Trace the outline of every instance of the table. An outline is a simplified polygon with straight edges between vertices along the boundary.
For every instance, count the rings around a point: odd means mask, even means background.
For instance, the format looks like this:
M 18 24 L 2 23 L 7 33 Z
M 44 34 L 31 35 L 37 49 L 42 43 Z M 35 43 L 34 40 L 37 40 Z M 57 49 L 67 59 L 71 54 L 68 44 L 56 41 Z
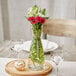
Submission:
M 67 61 L 62 63 L 59 65 L 59 76 L 76 76 L 76 62 L 71 62 Z M 12 58 L 0 58 L 0 76 L 9 76 L 5 71 L 5 66 L 7 62 L 8 64 L 8 62 L 16 59 Z M 56 72 L 56 67 L 54 63 L 50 61 L 46 60 L 52 64 L 53 68 L 52 72 L 47 76 L 55 76 Z
M 73 61 L 76 61 L 76 46 L 71 47 L 73 46 L 69 46 L 65 48 L 59 47 L 58 49 L 62 50 L 62 48 L 65 52 L 66 50 L 66 56 L 64 56 L 64 59 L 67 60 L 69 61 L 66 61 L 59 65 L 59 75 L 62 76 L 76 76 L 76 62 Z M 9 41 L 6 41 L 0 44 L 0 76 L 8 76 L 8 75 L 5 71 L 4 69 L 7 62 L 14 60 L 16 57 L 17 59 L 17 54 L 19 53 L 17 53 L 14 51 L 10 49 L 15 45 L 15 41 L 12 41 L 12 42 L 8 40 Z M 51 73 L 47 76 L 54 76 L 56 72 L 56 67 L 54 63 L 50 61 L 50 56 L 49 52 L 48 54 L 45 54 L 45 59 L 51 62 L 52 66 L 53 64 L 53 69 L 52 73 Z M 29 54 L 28 52 L 24 51 L 23 50 L 20 54 L 22 54 L 22 58 L 27 58 Z M 67 54 L 68 52 L 69 54 L 70 55 Z
M 15 44 L 19 42 L 20 41 L 13 41 L 9 40 L 11 41 L 8 40 L 6 41 L 4 41 L 4 42 L 0 44 L 0 57 L 7 58 L 17 58 L 18 53 L 13 50 L 10 49 L 15 45 Z M 68 61 L 66 60 L 71 61 L 76 61 L 76 46 L 62 46 L 57 49 L 59 50 L 63 50 L 64 52 L 63 51 L 64 56 L 64 60 Z M 20 54 L 22 53 L 22 58 L 27 58 L 29 54 L 28 52 L 24 51 L 23 50 Z M 49 59 L 50 55 L 49 53 L 47 54 L 45 54 L 45 59 L 48 59 L 49 61 L 50 57 Z

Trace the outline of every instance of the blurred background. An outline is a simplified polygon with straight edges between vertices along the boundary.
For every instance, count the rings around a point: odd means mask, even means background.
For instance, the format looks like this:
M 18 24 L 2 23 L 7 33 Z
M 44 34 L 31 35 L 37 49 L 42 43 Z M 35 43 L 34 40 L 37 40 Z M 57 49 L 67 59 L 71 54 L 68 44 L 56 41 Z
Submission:
M 0 0 L 0 42 L 4 41 L 5 40 L 20 40 L 18 39 L 30 40 L 32 38 L 31 31 L 30 23 L 25 19 L 25 17 L 27 14 L 27 9 L 35 4 L 35 0 Z M 47 14 L 50 18 L 55 19 L 53 18 L 64 19 L 76 19 L 76 0 L 36 0 L 37 5 L 41 7 L 42 8 L 44 8 L 44 6 L 47 10 Z M 59 44 L 72 45 L 76 43 L 76 39 L 72 38 L 68 38 L 62 37 L 64 38 L 53 36 L 49 36 L 48 34 L 47 39 L 58 43 Z

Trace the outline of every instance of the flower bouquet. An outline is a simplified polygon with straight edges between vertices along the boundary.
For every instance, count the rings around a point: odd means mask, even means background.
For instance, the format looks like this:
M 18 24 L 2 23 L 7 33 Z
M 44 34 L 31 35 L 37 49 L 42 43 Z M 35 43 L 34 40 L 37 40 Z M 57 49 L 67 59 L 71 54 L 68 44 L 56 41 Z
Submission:
M 29 68 L 33 69 L 34 70 L 40 70 L 44 68 L 44 53 L 42 44 L 41 39 L 42 23 L 43 24 L 46 20 L 47 19 L 49 18 L 44 16 L 46 15 L 46 9 L 42 9 L 40 8 L 36 5 L 34 5 L 34 6 L 28 9 L 28 16 L 26 17 L 29 22 L 31 23 L 32 33 L 32 42 L 30 48 L 30 53 L 29 57 L 31 60 L 33 64 L 30 64 L 29 62 Z

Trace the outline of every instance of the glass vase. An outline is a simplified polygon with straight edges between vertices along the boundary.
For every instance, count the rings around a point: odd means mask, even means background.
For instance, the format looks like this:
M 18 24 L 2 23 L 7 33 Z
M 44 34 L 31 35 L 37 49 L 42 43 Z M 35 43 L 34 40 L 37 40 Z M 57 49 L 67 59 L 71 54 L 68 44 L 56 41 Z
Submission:
M 29 62 L 30 60 L 29 64 L 29 68 L 33 70 L 40 70 L 44 69 L 44 53 L 42 44 L 41 39 L 41 38 L 42 24 L 33 24 L 32 27 L 32 40 L 30 48 L 30 55 L 29 58 L 30 58 Z

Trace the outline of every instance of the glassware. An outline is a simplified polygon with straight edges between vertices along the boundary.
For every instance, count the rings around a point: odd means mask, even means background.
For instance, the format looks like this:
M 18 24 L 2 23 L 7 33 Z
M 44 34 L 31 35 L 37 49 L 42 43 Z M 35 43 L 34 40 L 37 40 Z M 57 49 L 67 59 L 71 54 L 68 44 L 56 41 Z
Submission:
M 11 57 L 15 57 L 19 59 L 29 58 L 28 57 L 28 51 L 27 53 L 24 49 L 23 51 L 23 46 L 24 40 L 22 39 L 18 40 L 14 41 L 16 40 L 11 41 L 12 48 L 11 46 L 10 50 L 11 48 L 11 55 L 10 53 Z
M 50 52 L 52 62 L 53 61 L 56 65 L 57 70 L 56 68 L 57 73 L 56 76 L 59 76 L 58 71 L 59 73 L 59 69 L 58 68 L 60 67 L 58 67 L 61 62 L 63 62 L 63 54 L 61 50 L 60 52 L 57 50 L 52 51 L 54 52 Z
M 35 70 L 40 70 L 44 68 L 43 66 L 44 64 L 44 53 L 42 44 L 41 39 L 41 32 L 42 28 L 41 30 L 42 25 L 40 24 L 34 24 L 36 25 L 32 25 L 32 37 L 33 35 L 32 42 L 30 48 L 30 56 L 29 57 L 31 61 L 29 63 L 29 68 Z

